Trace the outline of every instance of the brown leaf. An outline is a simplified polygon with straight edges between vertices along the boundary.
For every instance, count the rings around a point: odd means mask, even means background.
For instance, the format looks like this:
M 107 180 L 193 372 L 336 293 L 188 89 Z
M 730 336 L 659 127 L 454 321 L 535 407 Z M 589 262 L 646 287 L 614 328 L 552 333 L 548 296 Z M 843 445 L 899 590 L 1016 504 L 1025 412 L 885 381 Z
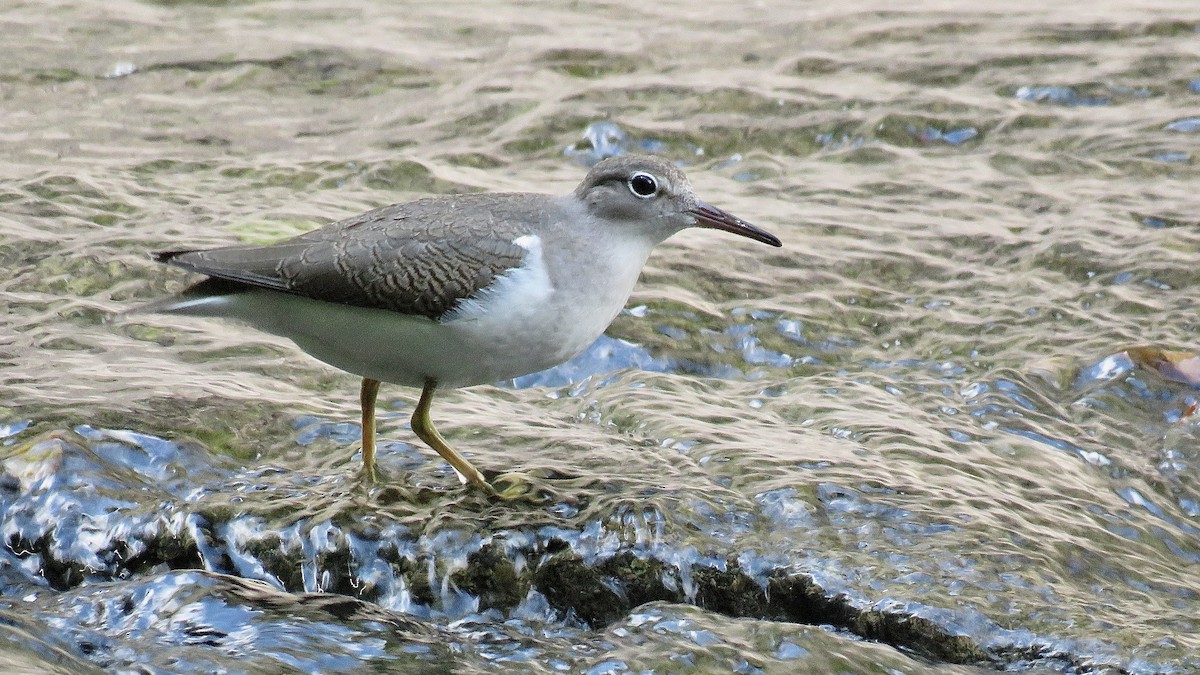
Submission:
M 1200 356 L 1187 352 L 1165 350 L 1157 347 L 1149 346 L 1129 347 L 1126 352 L 1132 362 L 1142 368 L 1156 372 L 1166 380 L 1187 384 L 1194 387 L 1200 387 Z

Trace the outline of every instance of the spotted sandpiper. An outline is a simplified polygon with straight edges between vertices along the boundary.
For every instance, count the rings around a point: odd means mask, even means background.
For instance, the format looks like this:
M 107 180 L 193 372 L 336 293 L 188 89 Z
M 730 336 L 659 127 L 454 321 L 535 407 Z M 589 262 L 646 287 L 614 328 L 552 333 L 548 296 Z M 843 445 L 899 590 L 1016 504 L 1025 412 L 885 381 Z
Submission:
M 564 196 L 519 193 L 440 196 L 379 208 L 272 245 L 160 252 L 156 260 L 210 277 L 153 307 L 154 311 L 242 320 L 261 330 L 286 337 L 315 358 L 361 377 L 362 454 L 366 479 L 375 477 L 375 403 L 380 381 L 423 389 L 412 419 L 413 432 L 448 462 L 464 481 L 491 492 L 484 475 L 442 438 L 428 414 L 435 391 L 510 379 L 558 365 L 584 350 L 603 333 L 627 300 L 652 248 L 678 231 L 693 226 L 727 231 L 778 247 L 779 238 L 697 198 L 684 174 L 669 162 L 650 156 L 620 156 L 597 163 L 573 192 Z

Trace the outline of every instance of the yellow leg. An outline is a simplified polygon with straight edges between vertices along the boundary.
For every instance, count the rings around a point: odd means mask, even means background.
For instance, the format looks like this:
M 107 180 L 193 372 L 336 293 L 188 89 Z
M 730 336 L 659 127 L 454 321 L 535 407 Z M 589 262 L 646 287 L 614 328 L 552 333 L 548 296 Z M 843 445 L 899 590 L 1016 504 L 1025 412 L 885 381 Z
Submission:
M 443 458 L 468 482 L 474 486 L 491 494 L 495 493 L 479 470 L 450 446 L 435 428 L 429 415 L 432 400 L 437 384 L 431 377 L 425 380 L 420 399 L 411 420 L 412 429 L 417 436 L 434 450 Z
M 362 451 L 364 480 L 370 484 L 376 480 L 376 428 L 375 411 L 377 394 L 380 386 L 380 381 L 368 378 L 364 378 L 361 385 L 360 396 L 360 402 L 362 418 Z

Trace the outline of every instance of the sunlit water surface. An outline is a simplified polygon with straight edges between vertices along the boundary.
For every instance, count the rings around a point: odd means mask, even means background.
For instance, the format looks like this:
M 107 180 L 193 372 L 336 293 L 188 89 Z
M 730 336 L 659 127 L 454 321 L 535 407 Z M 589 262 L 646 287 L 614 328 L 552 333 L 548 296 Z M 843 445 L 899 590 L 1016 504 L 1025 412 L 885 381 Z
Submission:
M 1193 2 L 1082 6 L 1016 1 L 993 13 L 945 3 L 686 3 L 452 5 L 377 2 L 21 3 L 0 8 L 0 145 L 0 431 L 4 476 L 0 491 L 0 661 L 22 670 L 258 671 L 453 670 L 804 672 L 959 672 L 985 668 L 1191 673 L 1200 668 L 1200 430 L 1196 390 L 1137 367 L 1123 351 L 1144 343 L 1187 352 L 1200 349 L 1200 238 L 1196 196 L 1200 130 L 1199 11 Z M 528 471 L 542 500 L 500 504 L 467 492 L 406 427 L 416 392 L 384 386 L 380 429 L 386 485 L 367 492 L 356 482 L 357 383 L 278 340 L 238 326 L 121 314 L 183 286 L 190 278 L 152 263 L 148 250 L 275 240 L 385 203 L 458 190 L 568 192 L 600 155 L 650 150 L 682 164 L 702 197 L 780 235 L 782 250 L 699 230 L 682 233 L 656 251 L 627 310 L 589 354 L 553 372 L 444 395 L 433 410 L 445 434 L 484 469 Z

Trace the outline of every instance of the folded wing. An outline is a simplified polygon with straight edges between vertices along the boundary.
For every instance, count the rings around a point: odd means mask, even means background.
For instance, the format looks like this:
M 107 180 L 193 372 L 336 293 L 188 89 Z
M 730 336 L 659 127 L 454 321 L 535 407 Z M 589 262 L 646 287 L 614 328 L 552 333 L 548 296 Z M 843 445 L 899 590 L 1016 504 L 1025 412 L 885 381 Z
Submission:
M 511 269 L 519 267 L 528 251 L 513 242 L 527 231 L 520 222 L 504 217 L 505 203 L 504 195 L 465 195 L 452 199 L 424 200 L 377 209 L 293 238 L 268 246 L 236 246 L 205 250 L 168 251 L 155 254 L 155 260 L 222 280 L 221 291 L 258 288 L 354 306 L 376 308 L 437 319 Z M 471 222 L 450 219 L 466 210 L 477 215 Z

